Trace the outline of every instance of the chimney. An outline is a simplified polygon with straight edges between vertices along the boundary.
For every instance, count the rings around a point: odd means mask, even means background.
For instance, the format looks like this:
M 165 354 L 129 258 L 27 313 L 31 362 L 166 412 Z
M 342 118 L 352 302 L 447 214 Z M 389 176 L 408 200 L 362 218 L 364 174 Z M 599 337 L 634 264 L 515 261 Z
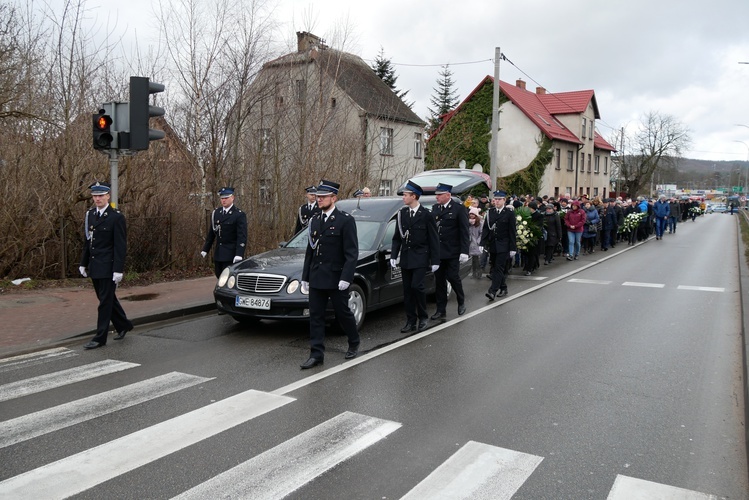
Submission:
M 298 52 L 303 52 L 313 48 L 326 48 L 324 40 L 313 34 L 308 32 L 297 32 Z
M 536 87 L 536 94 L 539 95 L 545 95 L 546 93 L 546 89 L 542 87 Z
M 516 81 L 516 86 L 521 89 L 526 90 L 526 82 L 520 79 L 519 79 L 517 80 Z

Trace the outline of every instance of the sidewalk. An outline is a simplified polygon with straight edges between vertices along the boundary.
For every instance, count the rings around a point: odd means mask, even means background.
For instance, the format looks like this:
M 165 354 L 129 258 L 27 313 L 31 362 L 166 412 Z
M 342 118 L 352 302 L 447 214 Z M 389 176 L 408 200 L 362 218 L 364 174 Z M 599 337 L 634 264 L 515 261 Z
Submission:
M 76 336 L 95 335 L 98 302 L 93 288 L 60 288 L 9 294 L 0 297 L 0 358 L 49 345 L 53 345 Z M 215 276 L 196 279 L 161 283 L 122 289 L 117 294 L 127 315 L 136 326 L 155 321 L 163 320 L 214 309 L 213 290 L 216 280 Z

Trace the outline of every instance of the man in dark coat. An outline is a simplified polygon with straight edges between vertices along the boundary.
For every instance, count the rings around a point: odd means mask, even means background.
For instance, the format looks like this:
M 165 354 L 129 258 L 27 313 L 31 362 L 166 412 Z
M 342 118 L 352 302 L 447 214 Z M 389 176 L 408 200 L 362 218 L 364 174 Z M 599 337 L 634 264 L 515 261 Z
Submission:
M 404 207 L 397 214 L 397 227 L 392 240 L 391 266 L 395 268 L 399 263 L 402 273 L 404 303 L 407 321 L 401 332 L 406 333 L 418 330 L 419 332 L 426 329 L 428 317 L 426 306 L 425 277 L 428 270 L 436 272 L 440 263 L 439 237 L 436 223 L 432 214 L 418 202 L 423 190 L 419 185 L 409 180 L 403 192 Z
M 224 269 L 234 263 L 241 261 L 245 253 L 247 237 L 247 225 L 246 214 L 234 206 L 234 189 L 230 187 L 224 187 L 219 192 L 221 207 L 216 208 L 211 215 L 211 226 L 208 230 L 205 242 L 202 249 L 201 254 L 204 259 L 216 240 L 216 247 L 214 253 L 215 274 L 218 279 Z
M 324 363 L 325 316 L 328 300 L 332 303 L 338 324 L 348 337 L 348 348 L 344 359 L 351 359 L 357 357 L 360 341 L 355 318 L 348 305 L 349 287 L 353 282 L 359 255 L 356 223 L 353 216 L 334 207 L 340 185 L 323 179 L 317 188 L 316 197 L 321 212 L 310 220 L 308 243 L 305 255 L 301 286 L 303 291 L 309 293 L 310 335 L 310 357 L 301 365 L 301 369 L 308 369 Z
M 440 243 L 440 263 L 439 268 L 435 273 L 436 295 L 436 303 L 437 309 L 431 320 L 446 321 L 447 289 L 448 281 L 456 295 L 458 307 L 458 316 L 466 313 L 465 298 L 460 273 L 460 265 L 469 259 L 468 253 L 470 241 L 468 211 L 464 205 L 453 201 L 451 195 L 452 186 L 440 183 L 435 190 L 436 197 L 438 203 L 433 206 L 432 213 L 437 224 Z
M 615 208 L 615 201 L 608 198 L 604 200 L 605 205 L 602 217 L 602 226 L 601 249 L 605 251 L 614 246 L 617 230 L 618 232 L 617 220 L 617 216 Z
M 482 233 L 482 246 L 489 249 L 492 258 L 490 259 L 493 264 L 491 271 L 492 283 L 486 295 L 489 300 L 494 300 L 497 295 L 505 297 L 508 293 L 506 282 L 506 261 L 514 257 L 517 251 L 516 238 L 516 219 L 513 211 L 505 207 L 506 193 L 498 190 L 493 193 L 493 208 L 487 212 Z
M 299 207 L 296 219 L 296 223 L 294 233 L 295 234 L 307 227 L 312 216 L 319 213 L 320 211 L 316 201 L 316 186 L 310 186 L 305 188 L 307 201 Z
M 111 188 L 109 184 L 96 182 L 90 189 L 95 206 L 86 212 L 84 226 L 85 240 L 79 270 L 83 277 L 90 276 L 99 302 L 96 334 L 91 341 L 84 345 L 85 350 L 106 346 L 110 320 L 118 333 L 114 338 L 119 341 L 124 338 L 127 332 L 133 328 L 115 294 L 117 285 L 122 281 L 126 254 L 126 223 L 124 215 L 118 210 L 109 205 Z

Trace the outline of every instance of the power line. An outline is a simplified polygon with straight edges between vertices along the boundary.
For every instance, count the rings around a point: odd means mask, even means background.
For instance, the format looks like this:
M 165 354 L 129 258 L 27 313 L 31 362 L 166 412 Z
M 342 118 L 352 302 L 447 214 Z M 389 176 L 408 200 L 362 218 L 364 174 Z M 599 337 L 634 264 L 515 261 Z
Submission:
M 494 59 L 486 59 L 484 60 L 473 61 L 465 62 L 447 63 L 433 64 L 416 64 L 406 63 L 391 62 L 389 63 L 395 66 L 421 67 L 437 67 L 448 66 L 467 65 L 483 63 L 488 62 L 492 62 Z M 374 60 L 365 59 L 365 61 L 370 62 L 374 62 Z

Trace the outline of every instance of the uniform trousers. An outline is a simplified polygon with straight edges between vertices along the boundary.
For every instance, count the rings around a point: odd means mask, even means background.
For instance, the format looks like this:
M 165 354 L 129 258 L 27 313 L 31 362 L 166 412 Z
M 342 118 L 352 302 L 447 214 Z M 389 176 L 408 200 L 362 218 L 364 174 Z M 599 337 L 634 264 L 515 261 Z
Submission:
M 424 282 L 427 268 L 420 268 L 408 269 L 402 268 L 402 273 L 404 297 L 404 302 L 407 319 L 408 324 L 415 325 L 417 320 L 426 321 L 428 318 L 426 307 L 426 295 Z
M 107 343 L 107 339 L 110 321 L 114 326 L 116 331 L 119 332 L 132 330 L 133 326 L 132 322 L 127 318 L 125 313 L 115 294 L 116 290 L 116 283 L 110 278 L 103 278 L 99 279 L 91 279 L 99 302 L 98 311 L 97 332 L 92 341 L 96 342 L 103 345 Z
M 224 269 L 232 264 L 232 261 L 218 261 L 214 260 L 214 271 L 217 278 L 220 277 L 220 276 Z
M 358 349 L 360 341 L 355 318 L 348 305 L 349 290 L 325 289 L 310 287 L 309 292 L 310 332 L 310 357 L 322 360 L 324 358 L 325 320 L 327 304 L 329 298 L 334 308 L 336 319 L 342 330 L 348 336 L 349 349 Z
M 464 305 L 465 297 L 459 272 L 460 266 L 459 259 L 457 258 L 441 259 L 439 268 L 435 273 L 435 282 L 437 312 L 445 314 L 448 299 L 447 294 L 447 282 L 451 284 L 452 288 L 456 295 L 458 305 Z
M 509 252 L 493 252 L 491 255 L 491 260 L 493 263 L 491 270 L 491 278 L 492 282 L 490 290 L 495 293 L 500 290 L 507 289 L 506 280 L 506 276 L 508 273 L 507 265 L 509 258 Z

